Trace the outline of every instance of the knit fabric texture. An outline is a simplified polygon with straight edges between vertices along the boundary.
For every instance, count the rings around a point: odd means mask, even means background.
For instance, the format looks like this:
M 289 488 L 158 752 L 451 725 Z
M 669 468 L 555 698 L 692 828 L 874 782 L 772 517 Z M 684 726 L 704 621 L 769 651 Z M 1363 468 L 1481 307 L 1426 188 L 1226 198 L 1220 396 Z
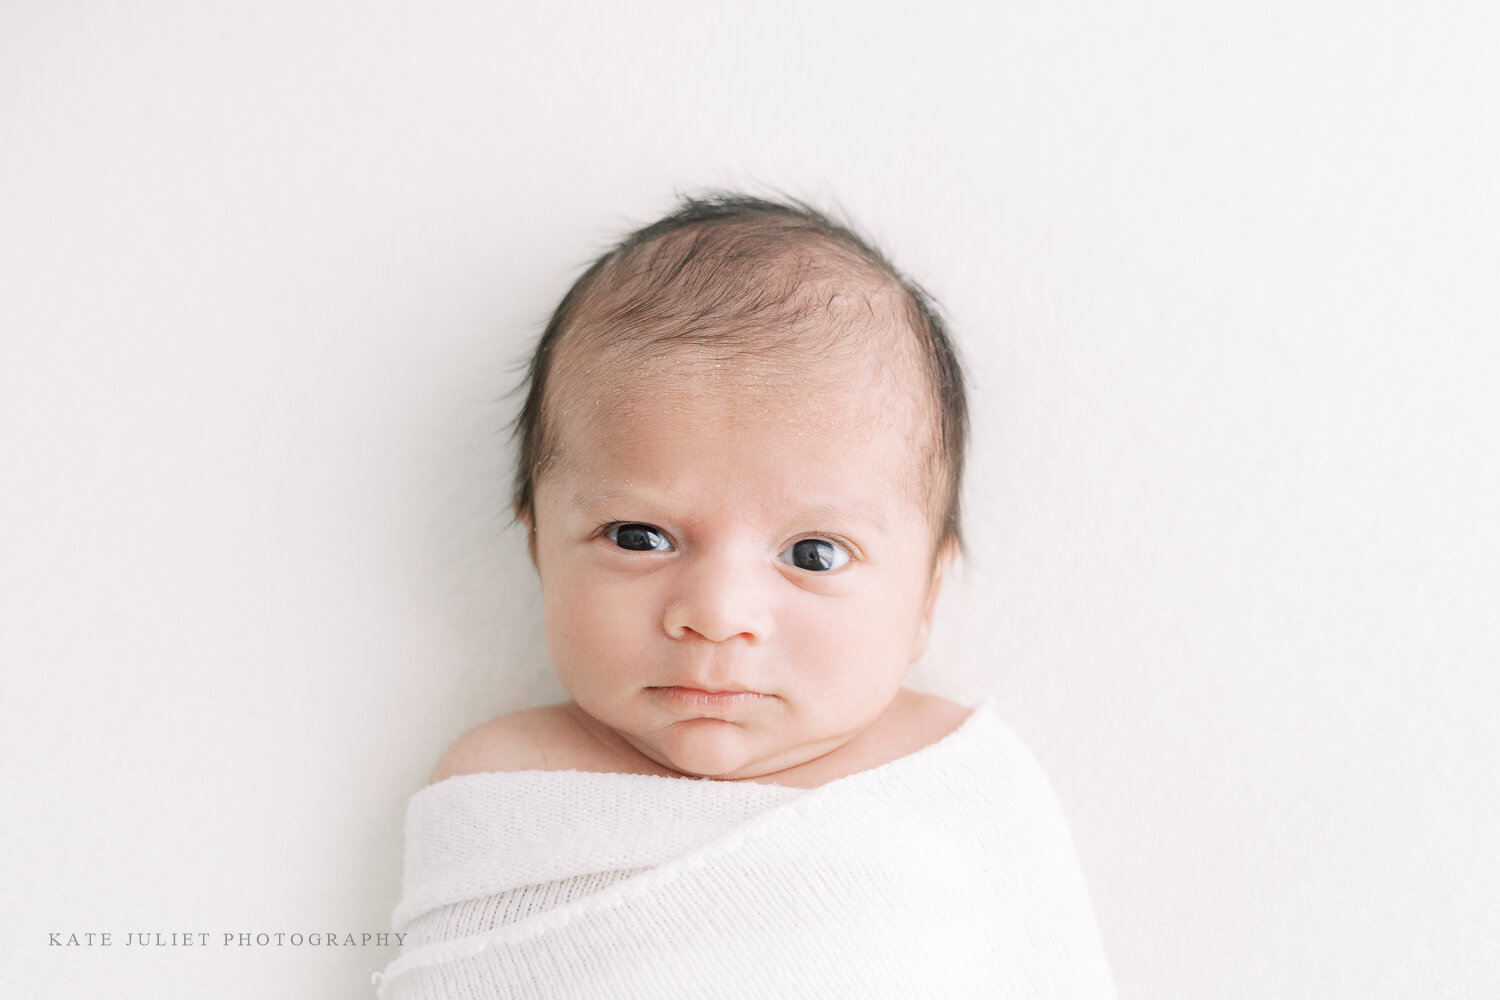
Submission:
M 1061 809 L 1033 758 L 987 702 L 949 737 L 905 757 L 809 791 L 756 783 L 565 771 L 492 773 L 451 778 L 416 793 L 408 809 L 404 893 L 392 922 L 406 935 L 402 953 L 377 979 L 382 1000 L 434 1000 L 438 998 L 907 997 L 1105 998 L 1114 996 Z

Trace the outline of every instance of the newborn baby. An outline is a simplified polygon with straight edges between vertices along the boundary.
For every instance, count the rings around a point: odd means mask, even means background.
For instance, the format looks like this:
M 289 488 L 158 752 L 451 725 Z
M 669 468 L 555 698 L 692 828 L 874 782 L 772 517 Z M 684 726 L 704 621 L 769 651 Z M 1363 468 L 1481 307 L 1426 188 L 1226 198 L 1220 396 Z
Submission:
M 686 201 L 676 213 L 626 238 L 580 277 L 558 308 L 531 357 L 514 502 L 541 582 L 550 657 L 571 701 L 503 716 L 472 730 L 451 748 L 408 812 L 406 890 L 395 920 L 407 929 L 406 951 L 382 976 L 383 995 L 420 997 L 1110 996 L 1109 985 L 1066 831 L 1038 769 L 995 715 L 902 687 L 907 669 L 923 652 L 944 573 L 958 552 L 960 486 L 967 427 L 963 380 L 956 354 L 928 297 L 853 232 L 805 206 L 728 195 Z

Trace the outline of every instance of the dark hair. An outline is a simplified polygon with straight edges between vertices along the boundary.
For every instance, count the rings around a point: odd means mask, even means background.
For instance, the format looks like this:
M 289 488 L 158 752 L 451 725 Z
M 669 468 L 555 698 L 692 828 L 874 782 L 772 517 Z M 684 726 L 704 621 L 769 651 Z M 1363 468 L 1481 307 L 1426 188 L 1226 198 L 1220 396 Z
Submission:
M 795 199 L 776 201 L 728 192 L 683 198 L 675 212 L 629 235 L 597 259 L 570 288 L 550 318 L 532 354 L 525 377 L 525 401 L 514 428 L 520 446 L 513 501 L 517 516 L 532 516 L 537 479 L 552 450 L 544 405 L 557 346 L 569 332 L 582 325 L 654 344 L 705 338 L 705 331 L 750 328 L 763 338 L 770 329 L 792 328 L 818 311 L 827 300 L 820 295 L 854 283 L 866 288 L 884 286 L 898 290 L 904 321 L 916 339 L 936 423 L 933 459 L 943 502 L 936 533 L 938 546 L 960 542 L 960 492 L 967 436 L 967 404 L 961 364 L 934 300 L 851 228 Z M 714 338 L 745 336 L 720 332 Z

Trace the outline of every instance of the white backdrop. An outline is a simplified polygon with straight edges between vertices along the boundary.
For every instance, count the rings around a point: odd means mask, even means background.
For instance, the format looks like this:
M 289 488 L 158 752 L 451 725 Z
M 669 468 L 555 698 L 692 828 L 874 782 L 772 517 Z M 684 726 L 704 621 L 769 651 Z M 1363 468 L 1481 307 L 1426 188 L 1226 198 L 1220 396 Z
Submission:
M 977 428 L 967 512 L 971 549 L 915 683 L 970 701 L 992 693 L 1051 773 L 1071 819 L 1122 998 L 1488 997 L 1500 994 L 1500 453 L 1500 117 L 1495 4 L 1235 3 L 869 4 L 201 2 L 9 3 L 0 8 L 0 805 L 6 993 L 22 997 L 360 997 L 393 948 L 224 945 L 223 934 L 384 931 L 398 891 L 402 807 L 451 738 L 491 714 L 554 698 L 522 536 L 507 521 L 509 391 L 530 339 L 580 266 L 618 234 L 668 208 L 675 188 L 768 185 L 846 210 L 946 304 L 971 365 Z M 111 947 L 51 946 L 49 934 L 112 932 Z M 126 946 L 140 933 L 195 934 L 193 947 Z

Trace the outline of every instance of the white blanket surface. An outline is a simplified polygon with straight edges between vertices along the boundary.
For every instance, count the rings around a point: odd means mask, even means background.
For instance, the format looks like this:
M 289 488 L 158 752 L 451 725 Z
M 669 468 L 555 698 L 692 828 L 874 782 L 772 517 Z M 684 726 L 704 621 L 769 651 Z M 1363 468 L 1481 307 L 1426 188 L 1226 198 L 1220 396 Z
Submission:
M 419 791 L 409 804 L 404 892 L 393 921 L 406 935 L 402 954 L 377 978 L 383 1000 L 458 998 L 884 997 L 1103 998 L 1114 996 L 1068 832 L 1047 781 L 1027 750 L 987 703 L 945 740 L 887 764 L 808 791 L 763 784 L 570 771 L 490 773 L 452 778 Z

